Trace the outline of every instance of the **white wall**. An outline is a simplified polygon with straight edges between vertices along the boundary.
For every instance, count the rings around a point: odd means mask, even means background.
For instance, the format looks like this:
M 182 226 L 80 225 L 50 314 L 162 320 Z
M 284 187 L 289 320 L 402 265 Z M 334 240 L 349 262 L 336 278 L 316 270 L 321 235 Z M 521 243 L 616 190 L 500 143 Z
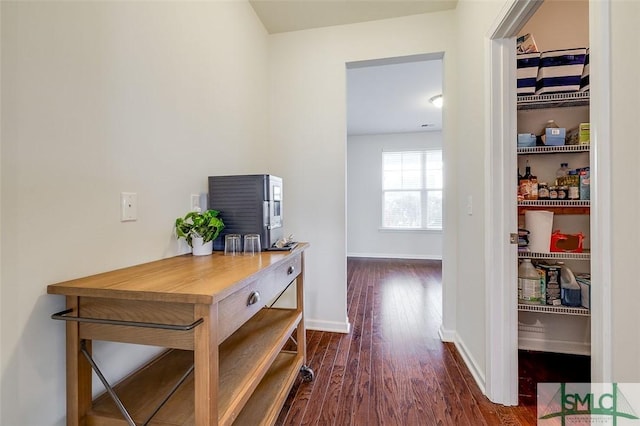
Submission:
M 545 0 L 535 13 L 535 14 L 525 25 L 518 35 L 532 34 L 540 51 L 575 48 L 580 47 L 589 47 L 589 29 L 587 24 L 589 20 L 589 9 L 587 1 Z
M 456 9 L 458 42 L 457 53 L 461 66 L 457 70 L 455 81 L 457 85 L 457 95 L 453 109 L 456 116 L 456 167 L 454 171 L 457 181 L 456 191 L 451 194 L 457 198 L 458 208 L 456 212 L 457 246 L 454 256 L 461 260 L 457 265 L 457 286 L 455 331 L 459 347 L 482 384 L 485 372 L 486 324 L 484 252 L 485 238 L 484 228 L 485 220 L 485 179 L 489 172 L 486 168 L 485 157 L 488 146 L 485 142 L 487 127 L 488 97 L 490 89 L 487 85 L 488 56 L 486 52 L 489 30 L 505 2 L 498 0 L 482 1 L 460 0 Z M 471 199 L 472 215 L 468 214 L 467 206 Z
M 382 151 L 412 151 L 442 148 L 442 131 L 409 133 L 349 136 L 347 142 L 347 255 L 361 257 L 412 258 L 419 259 L 442 259 L 442 231 L 412 230 L 381 230 L 382 218 L 381 198 L 382 184 Z
M 640 109 L 640 90 L 637 82 L 640 65 L 640 49 L 634 40 L 638 40 L 640 33 L 637 18 L 640 14 L 640 1 L 611 1 L 611 95 L 612 103 L 611 116 L 612 190 L 611 194 L 612 230 L 612 322 L 613 380 L 620 382 L 640 382 L 640 312 L 637 307 L 640 294 L 637 246 L 640 236 L 638 225 L 640 175 L 636 172 L 640 156 L 640 147 L 637 142 L 638 116 Z
M 44 294 L 49 283 L 172 255 L 185 250 L 172 237 L 171 222 L 188 207 L 190 192 L 206 192 L 206 174 L 264 172 L 263 160 L 272 164 L 268 171 L 286 178 L 287 230 L 312 243 L 308 258 L 308 316 L 320 326 L 345 327 L 346 62 L 444 51 L 445 135 L 445 224 L 450 230 L 444 242 L 444 293 L 454 290 L 444 314 L 449 331 L 455 334 L 481 374 L 484 370 L 485 332 L 483 249 L 484 136 L 486 103 L 485 70 L 486 33 L 502 4 L 501 0 L 478 2 L 461 0 L 456 11 L 269 36 L 271 45 L 248 5 L 241 3 L 29 3 L 1 3 L 2 83 L 1 159 L 2 229 L 0 290 L 2 395 L 0 424 L 64 424 L 64 335 L 62 325 L 49 319 L 49 314 L 63 307 L 61 298 Z M 639 95 L 634 71 L 640 66 L 637 47 L 629 41 L 638 39 L 639 2 L 612 1 L 613 194 L 613 328 L 614 380 L 640 382 L 640 320 L 635 301 L 640 297 L 633 247 L 638 238 L 636 192 L 640 178 L 631 171 L 640 157 L 634 137 Z M 115 376 L 149 354 L 144 351 L 123 350 L 115 345 L 103 345 L 98 352 L 128 359 L 100 359 Z M 140 203 L 139 221 L 125 224 L 118 222 L 117 202 L 120 191 L 138 191 Z M 473 216 L 461 209 L 472 195 Z
M 346 181 L 346 62 L 438 52 L 444 52 L 444 85 L 451 78 L 454 67 L 448 56 L 455 40 L 453 12 L 448 12 L 279 34 L 270 36 L 271 118 L 271 138 L 272 162 L 280 164 L 283 176 L 287 184 L 287 228 L 301 239 L 311 243 L 307 264 L 306 294 L 307 324 L 311 327 L 346 331 L 346 213 L 345 209 Z
M 46 295 L 47 284 L 174 255 L 186 249 L 174 239 L 172 222 L 188 210 L 191 193 L 207 192 L 206 176 L 218 173 L 265 173 L 262 162 L 266 148 L 268 96 L 267 35 L 250 6 L 243 2 L 160 3 L 134 2 L 2 2 L 2 152 L 1 321 L 2 425 L 63 425 L 65 405 L 64 324 L 48 317 L 65 306 L 63 297 Z M 154 348 L 126 349 L 117 344 L 95 345 L 97 358 L 113 379 L 150 355 Z M 120 223 L 118 209 L 120 191 L 138 192 L 138 222 Z

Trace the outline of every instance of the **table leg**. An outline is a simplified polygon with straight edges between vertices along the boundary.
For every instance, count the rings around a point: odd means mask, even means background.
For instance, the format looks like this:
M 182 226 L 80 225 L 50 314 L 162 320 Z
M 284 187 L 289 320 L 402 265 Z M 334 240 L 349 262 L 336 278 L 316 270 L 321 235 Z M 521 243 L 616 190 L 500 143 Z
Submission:
M 203 318 L 203 322 L 195 328 L 195 344 L 194 355 L 195 373 L 195 419 L 196 425 L 217 425 L 218 421 L 218 340 L 217 331 L 218 307 L 216 303 L 209 305 L 199 304 L 195 305 L 195 318 Z
M 297 309 L 302 312 L 302 319 L 297 328 L 297 347 L 298 353 L 302 353 L 303 357 L 303 365 L 307 365 L 306 338 L 306 331 L 304 313 L 305 312 L 304 305 L 304 282 L 305 260 L 304 252 L 301 256 L 301 271 L 296 280 L 296 285 Z
M 81 352 L 80 346 L 79 323 L 75 321 L 66 321 L 66 361 L 67 413 L 67 426 L 74 426 L 84 425 L 86 422 L 86 416 L 91 407 L 92 399 L 92 377 L 91 366 Z M 67 308 L 73 309 L 77 316 L 79 311 L 79 297 L 73 296 L 67 296 Z M 91 341 L 86 341 L 86 349 L 91 353 Z

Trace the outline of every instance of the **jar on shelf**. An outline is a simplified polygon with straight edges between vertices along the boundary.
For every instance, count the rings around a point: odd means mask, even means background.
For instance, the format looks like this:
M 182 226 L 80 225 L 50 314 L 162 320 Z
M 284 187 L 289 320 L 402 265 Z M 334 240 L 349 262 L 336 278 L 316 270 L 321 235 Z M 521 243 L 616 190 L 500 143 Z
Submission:
M 541 200 L 549 200 L 550 198 L 550 191 L 547 183 L 545 182 L 540 182 L 538 186 L 538 199 Z
M 557 186 L 554 185 L 549 187 L 549 199 L 552 200 L 557 200 L 558 198 L 558 190 Z
M 579 186 L 576 185 L 572 185 L 568 187 L 567 198 L 570 200 L 579 200 L 580 198 L 580 193 Z
M 566 200 L 568 196 L 568 187 L 564 185 L 560 186 L 558 186 L 557 191 L 557 200 Z

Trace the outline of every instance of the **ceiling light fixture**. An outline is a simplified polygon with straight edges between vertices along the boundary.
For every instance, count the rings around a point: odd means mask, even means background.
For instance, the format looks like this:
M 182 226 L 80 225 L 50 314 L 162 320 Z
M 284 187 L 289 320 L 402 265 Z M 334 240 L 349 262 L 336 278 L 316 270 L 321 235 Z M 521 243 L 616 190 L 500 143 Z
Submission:
M 429 99 L 429 100 L 432 104 L 438 108 L 442 108 L 443 104 L 443 96 L 444 95 L 440 94 Z

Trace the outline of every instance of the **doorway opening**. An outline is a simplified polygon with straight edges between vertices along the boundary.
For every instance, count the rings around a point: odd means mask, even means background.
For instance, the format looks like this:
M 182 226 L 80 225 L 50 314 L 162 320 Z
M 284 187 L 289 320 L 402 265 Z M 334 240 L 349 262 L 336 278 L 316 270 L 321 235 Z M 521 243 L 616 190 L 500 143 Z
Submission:
M 347 236 L 348 277 L 352 276 L 354 267 L 358 262 L 376 259 L 383 265 L 391 259 L 413 265 L 417 262 L 442 271 L 444 230 L 442 217 L 443 183 L 443 104 L 437 104 L 438 98 L 446 103 L 446 96 L 443 92 L 443 53 L 435 53 L 346 63 L 347 83 L 347 195 Z M 442 323 L 443 292 L 441 287 L 448 283 L 421 283 L 418 287 L 423 293 L 421 311 L 428 310 L 436 315 L 439 328 Z M 388 283 L 387 290 L 399 288 Z M 427 306 L 437 299 L 437 306 Z
M 432 102 L 442 95 L 443 54 L 427 54 L 347 63 L 347 257 L 359 257 L 442 260 L 443 223 L 442 219 L 443 165 L 442 108 Z
M 508 244 L 510 234 L 517 231 L 516 194 L 516 147 L 517 125 L 515 40 L 520 31 L 544 2 L 536 0 L 516 0 L 504 13 L 490 33 L 490 71 L 489 75 L 490 95 L 490 123 L 487 144 L 489 177 L 486 192 L 488 200 L 494 208 L 487 219 L 487 231 L 493 237 L 487 255 L 487 343 L 486 394 L 492 401 L 515 406 L 518 402 L 518 357 L 519 341 L 517 295 L 515 283 L 517 279 L 517 255 L 515 246 Z M 597 176 L 591 187 L 591 257 L 599 262 L 591 262 L 591 278 L 595 284 L 591 293 L 590 324 L 587 328 L 590 335 L 590 380 L 596 382 L 609 382 L 611 370 L 609 342 L 610 336 L 610 255 L 606 249 L 610 244 L 608 229 L 610 218 L 608 192 L 610 185 L 608 165 L 601 160 L 610 158 L 609 145 L 596 143 L 608 137 L 610 100 L 604 90 L 609 80 L 609 72 L 606 67 L 609 41 L 609 2 L 588 1 L 588 40 L 591 50 L 600 52 L 602 56 L 591 60 L 591 117 L 598 117 L 598 131 L 591 134 L 591 173 Z

